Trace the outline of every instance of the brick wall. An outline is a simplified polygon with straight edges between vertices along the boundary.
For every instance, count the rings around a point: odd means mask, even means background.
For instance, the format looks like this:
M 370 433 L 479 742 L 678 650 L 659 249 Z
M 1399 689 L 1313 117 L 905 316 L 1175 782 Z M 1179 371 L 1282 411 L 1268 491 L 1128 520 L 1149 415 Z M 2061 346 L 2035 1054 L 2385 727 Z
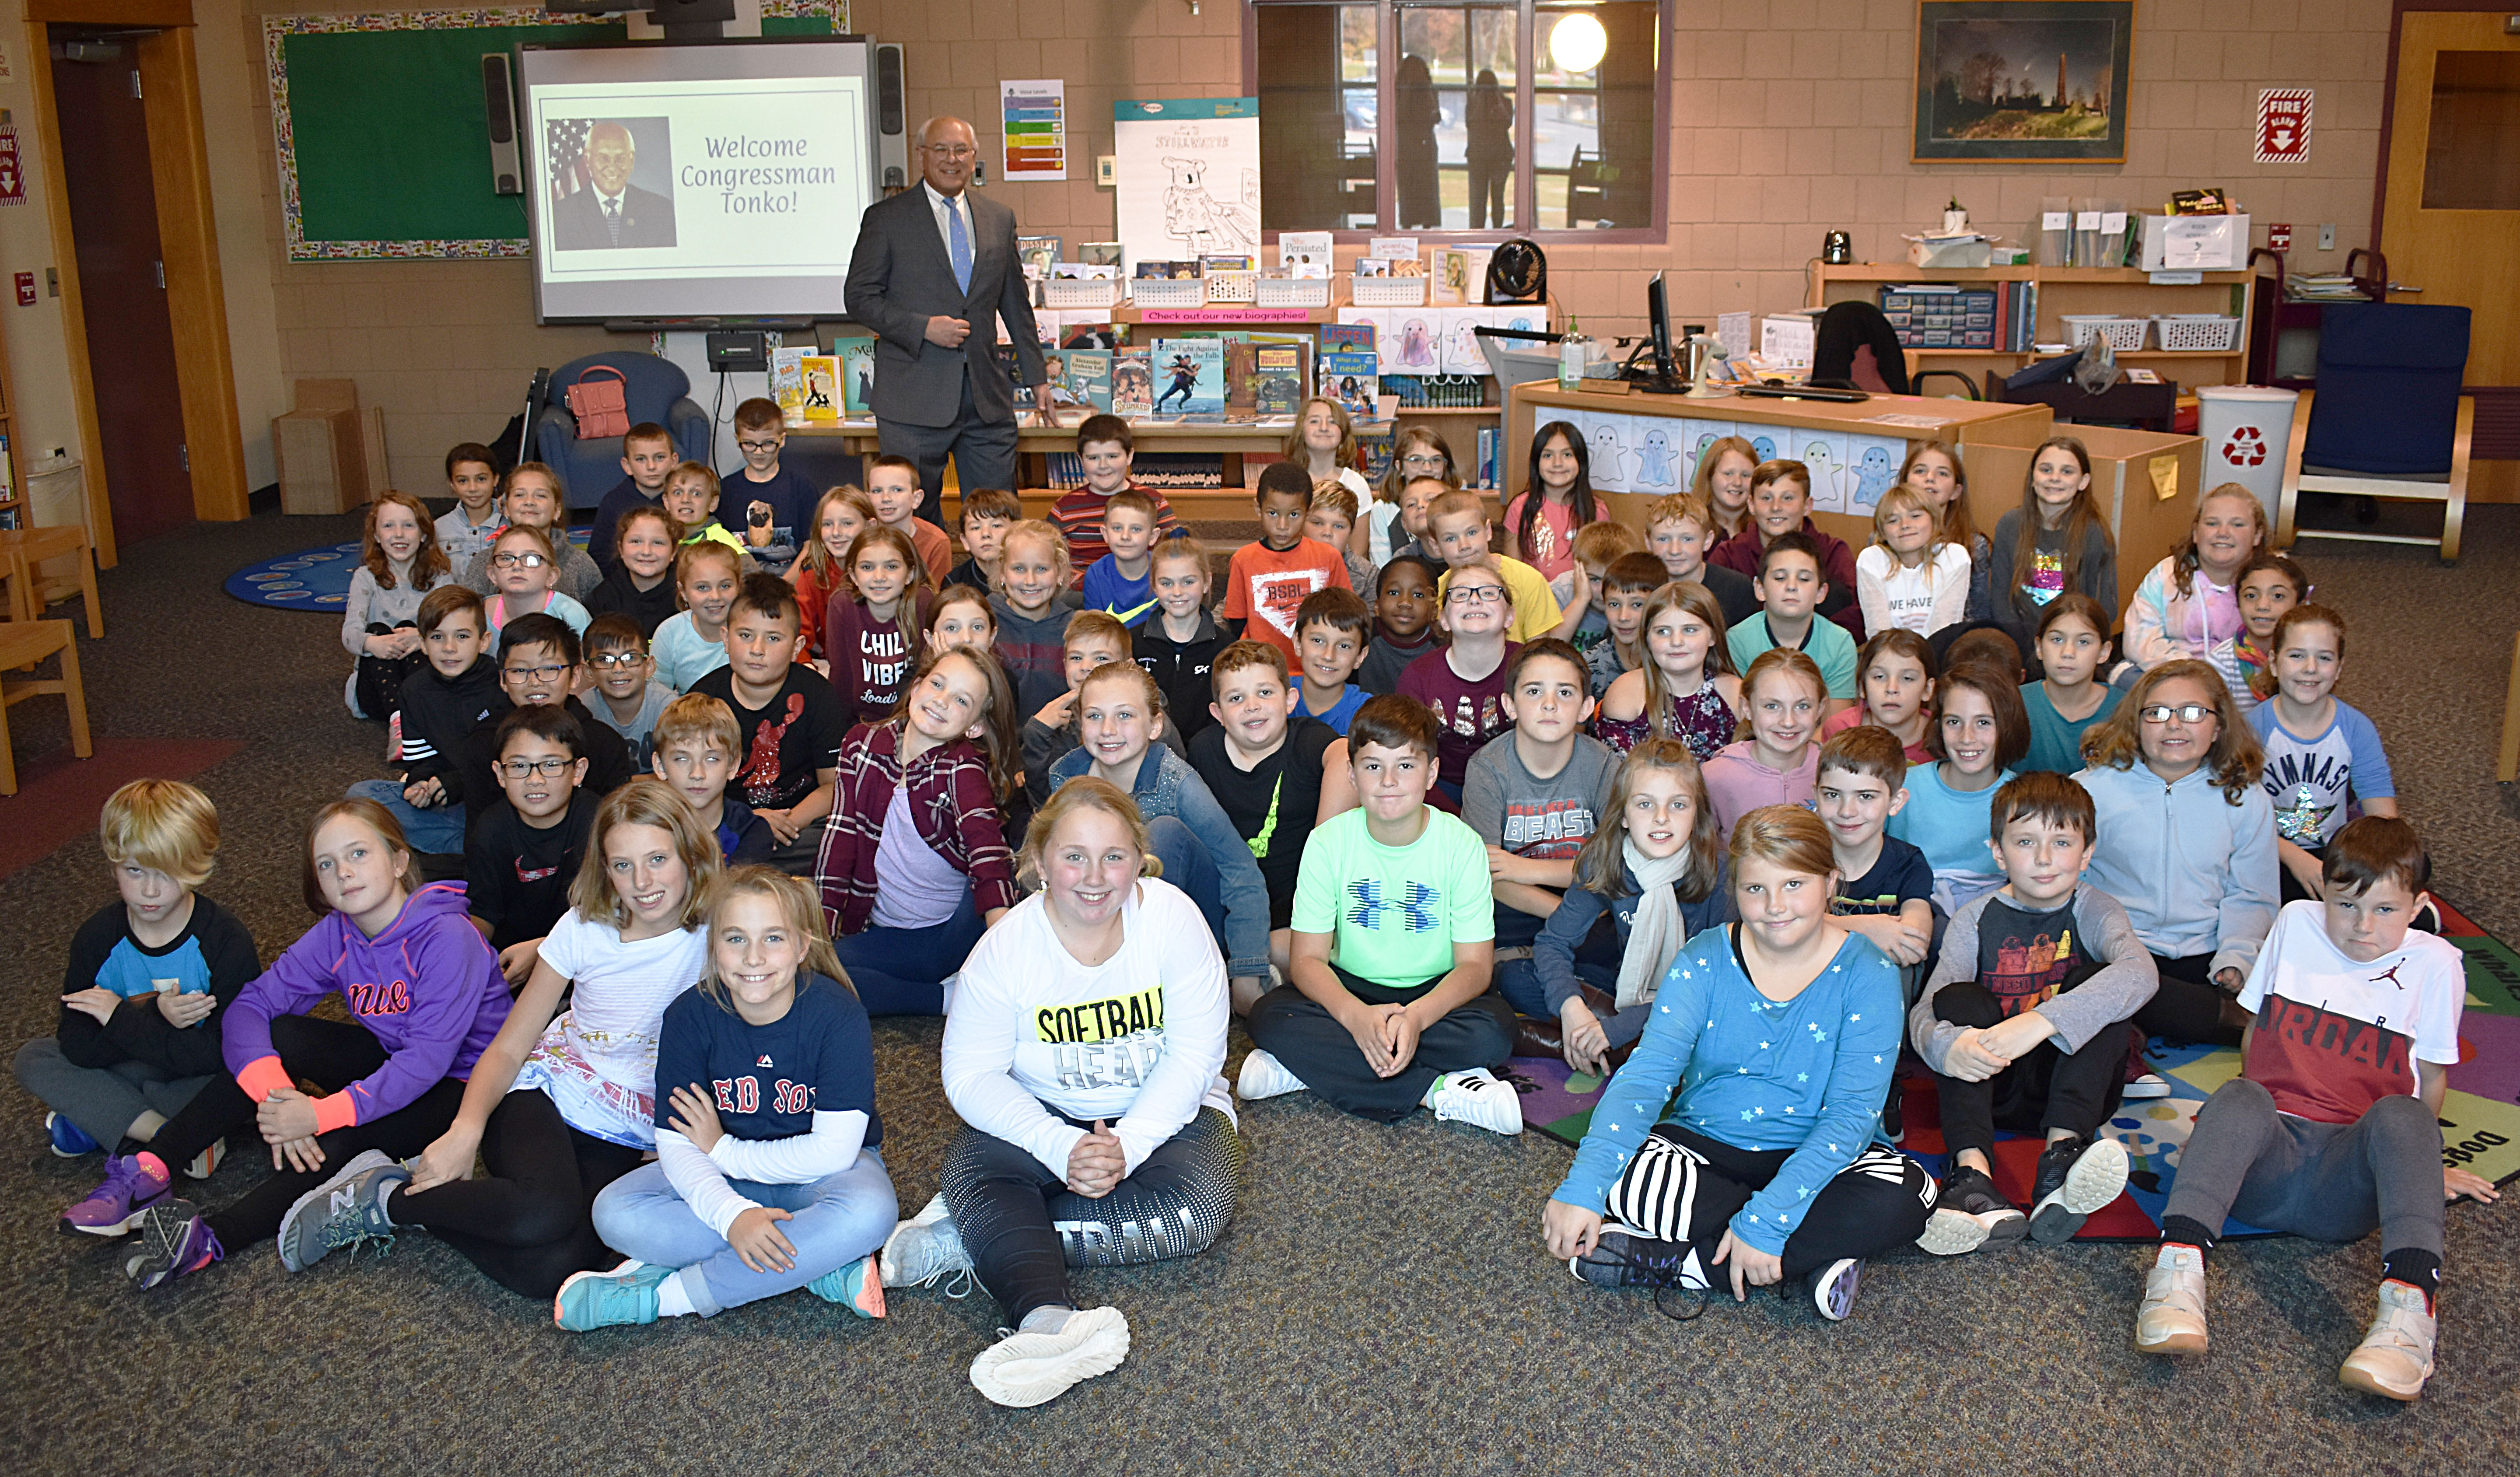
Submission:
M 1642 317 L 1642 273 L 1667 270 L 1677 314 L 1781 308 L 1804 300 L 1803 270 L 1828 228 L 1850 230 L 1859 259 L 1897 259 L 1900 232 L 1933 220 L 1956 194 L 1981 224 L 2017 234 L 2047 196 L 2105 196 L 2153 206 L 2176 187 L 2227 185 L 2260 220 L 2294 223 L 2297 268 L 2335 267 L 2368 233 L 2390 10 L 2385 0 L 2140 0 L 2133 61 L 2129 160 L 2123 165 L 2023 167 L 1909 162 L 1914 0 L 1674 0 L 1670 224 L 1664 245 L 1552 246 L 1552 282 L 1561 302 L 1597 333 L 1635 331 Z M 319 7 L 246 0 L 247 53 L 257 69 L 249 126 L 255 143 L 283 375 L 355 377 L 366 402 L 385 405 L 396 482 L 434 491 L 444 445 L 495 432 L 517 409 L 532 371 L 607 345 L 600 329 L 534 327 L 528 267 L 522 261 L 292 265 L 283 259 L 267 90 L 259 84 L 259 14 Z M 1110 150 L 1112 103 L 1130 97 L 1238 95 L 1243 87 L 1241 4 L 1204 0 L 1198 17 L 1178 0 L 855 0 L 853 28 L 906 45 L 912 120 L 939 112 L 986 119 L 999 78 L 1065 77 L 1076 167 L 1069 182 L 991 185 L 1026 229 L 1089 241 L 1111 232 L 1112 199 L 1092 183 L 1092 158 Z M 2315 139 L 2307 165 L 2252 165 L 2249 133 L 2259 87 L 2316 87 Z M 2339 251 L 2315 251 L 2318 223 L 2337 225 Z

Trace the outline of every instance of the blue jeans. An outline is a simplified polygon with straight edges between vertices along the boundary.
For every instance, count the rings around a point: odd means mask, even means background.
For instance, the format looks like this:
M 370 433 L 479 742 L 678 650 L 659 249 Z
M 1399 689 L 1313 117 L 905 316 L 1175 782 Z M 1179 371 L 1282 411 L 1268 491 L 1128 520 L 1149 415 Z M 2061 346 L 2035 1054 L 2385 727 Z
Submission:
M 402 828 L 407 845 L 415 852 L 437 854 L 462 854 L 466 844 L 466 810 L 461 804 L 450 804 L 427 810 L 415 808 L 403 798 L 403 784 L 390 779 L 355 783 L 345 792 L 349 797 L 374 799 L 391 813 Z
M 772 1185 L 731 1180 L 734 1189 L 755 1203 L 794 1213 L 778 1228 L 794 1248 L 793 1266 L 785 1273 L 752 1272 L 724 1239 L 699 1221 L 655 1163 L 646 1164 L 609 1186 L 596 1198 L 592 1213 L 596 1231 L 606 1244 L 644 1264 L 674 1268 L 696 1311 L 705 1318 L 732 1307 L 792 1291 L 879 1249 L 897 1222 L 898 1203 L 885 1168 L 876 1151 L 864 1148 L 850 1167 L 811 1184 Z
M 1149 850 L 1162 864 L 1162 878 L 1184 892 L 1198 906 L 1221 952 L 1232 953 L 1225 944 L 1224 925 L 1227 915 L 1222 895 L 1222 878 L 1210 852 L 1177 817 L 1161 816 L 1148 822 Z
M 834 951 L 869 1014 L 938 1014 L 942 1012 L 942 981 L 958 972 L 985 929 L 974 901 L 968 887 L 961 905 L 946 922 L 920 929 L 874 925 L 832 942 Z

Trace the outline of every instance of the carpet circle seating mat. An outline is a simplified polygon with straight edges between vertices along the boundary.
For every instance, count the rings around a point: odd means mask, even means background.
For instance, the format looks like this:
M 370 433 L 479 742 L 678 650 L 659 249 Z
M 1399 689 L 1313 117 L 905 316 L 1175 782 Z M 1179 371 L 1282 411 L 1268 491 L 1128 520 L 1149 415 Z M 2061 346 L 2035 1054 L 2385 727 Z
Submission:
M 2520 956 L 2444 903 L 2444 935 L 2465 955 L 2467 994 L 2459 1029 L 2460 1061 L 2450 1069 L 2441 1122 L 2445 1164 L 2458 1164 L 2498 1186 L 2520 1176 Z M 2206 1099 L 2241 1069 L 2235 1048 L 2165 1048 L 2155 1042 L 2146 1055 L 2173 1090 L 2168 1097 L 2125 1102 L 2102 1131 L 2126 1145 L 2132 1166 L 2128 1190 L 2087 1223 L 2078 1239 L 2101 1241 L 2153 1241 L 2183 1145 Z M 1526 1124 L 1572 1146 L 1580 1142 L 1604 1083 L 1552 1059 L 1515 1057 L 1505 1072 L 1520 1091 Z M 1933 1078 L 1919 1070 L 1903 1079 L 1904 1150 L 1939 1178 L 1945 1166 Z M 2038 1136 L 2001 1136 L 1992 1158 L 1998 1187 L 2016 1203 L 2028 1206 L 2042 1141 Z M 2228 1235 L 2267 1234 L 2233 1222 Z
M 361 542 L 354 540 L 303 550 L 249 564 L 228 577 L 223 586 L 226 593 L 247 604 L 271 608 L 302 610 L 338 615 L 344 605 L 353 574 L 360 567 Z M 591 529 L 570 529 L 568 540 L 582 550 L 587 544 Z

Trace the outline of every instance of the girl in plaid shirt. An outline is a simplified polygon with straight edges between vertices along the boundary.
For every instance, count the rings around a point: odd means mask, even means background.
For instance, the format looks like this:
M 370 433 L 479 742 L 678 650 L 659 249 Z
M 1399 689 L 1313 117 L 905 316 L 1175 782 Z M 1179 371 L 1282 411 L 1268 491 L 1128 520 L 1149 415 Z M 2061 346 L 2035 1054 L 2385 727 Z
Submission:
M 1014 705 L 1007 674 L 987 649 L 957 648 L 927 652 L 889 720 L 853 727 L 839 750 L 836 799 L 815 875 L 835 950 L 869 1013 L 943 1014 L 951 1004 L 945 982 L 957 973 L 980 936 L 1018 898 L 999 809 L 1017 771 Z

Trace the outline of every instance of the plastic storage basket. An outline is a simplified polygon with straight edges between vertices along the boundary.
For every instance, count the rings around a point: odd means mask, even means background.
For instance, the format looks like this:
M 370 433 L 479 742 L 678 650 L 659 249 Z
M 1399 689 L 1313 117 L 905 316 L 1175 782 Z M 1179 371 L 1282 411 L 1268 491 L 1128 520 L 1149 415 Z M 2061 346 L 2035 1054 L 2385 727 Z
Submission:
M 1328 278 L 1302 279 L 1263 277 L 1257 281 L 1255 300 L 1257 306 L 1268 308 L 1327 308 L 1330 303 L 1331 283 Z
M 2241 324 L 2240 318 L 2212 315 L 2155 315 L 2152 319 L 2157 341 L 2163 350 L 2213 353 L 2229 353 L 2236 347 Z
M 1382 278 L 1361 277 L 1353 279 L 1351 303 L 1358 306 L 1412 307 L 1424 305 L 1428 283 L 1426 278 L 1418 276 Z
M 1137 308 L 1196 308 L 1204 306 L 1207 300 L 1204 283 L 1197 278 L 1158 279 L 1134 279 L 1130 284 L 1132 299 Z
M 1044 284 L 1044 306 L 1051 308 L 1109 308 L 1118 301 L 1120 283 L 1112 279 L 1052 279 Z
M 2148 319 L 2141 317 L 2126 317 L 2103 315 L 2062 315 L 2060 320 L 2066 330 L 2070 345 L 2079 348 L 2097 338 L 2102 338 L 2115 350 L 2126 353 L 2143 348 Z
M 1258 274 L 1250 272 L 1220 271 L 1207 273 L 1202 280 L 1205 288 L 1205 300 L 1210 303 L 1233 304 L 1249 304 L 1256 300 Z

